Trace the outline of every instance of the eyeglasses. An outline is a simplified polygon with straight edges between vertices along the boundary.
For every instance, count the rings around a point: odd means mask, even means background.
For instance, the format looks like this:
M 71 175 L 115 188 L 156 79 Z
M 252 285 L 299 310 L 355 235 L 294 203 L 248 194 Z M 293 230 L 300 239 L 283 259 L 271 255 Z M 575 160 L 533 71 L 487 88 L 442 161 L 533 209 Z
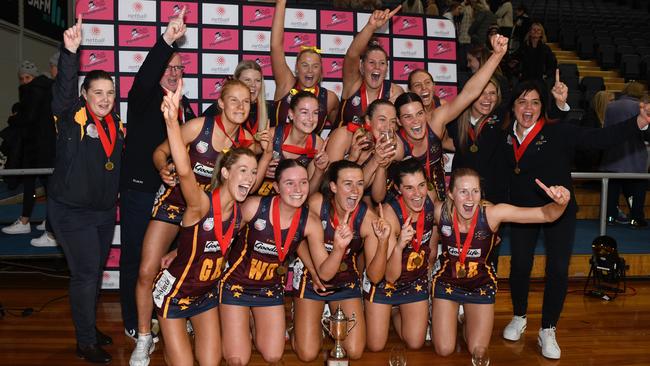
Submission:
M 180 65 L 175 66 L 169 65 L 165 68 L 171 72 L 172 71 L 180 72 L 184 71 L 185 67 L 186 66 Z

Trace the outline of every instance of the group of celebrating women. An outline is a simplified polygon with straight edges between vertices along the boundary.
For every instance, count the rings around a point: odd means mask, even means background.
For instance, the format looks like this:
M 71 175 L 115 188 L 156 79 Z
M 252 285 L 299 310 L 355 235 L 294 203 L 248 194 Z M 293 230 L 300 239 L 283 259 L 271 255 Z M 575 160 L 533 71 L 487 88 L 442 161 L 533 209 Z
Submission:
M 446 103 L 435 96 L 433 77 L 425 70 L 414 70 L 408 78 L 409 92 L 386 80 L 388 61 L 386 52 L 373 40 L 373 34 L 400 9 L 375 11 L 351 44 L 344 58 L 342 99 L 320 85 L 322 61 L 317 48 L 305 46 L 297 56 L 295 70 L 286 64 L 282 41 L 286 0 L 278 0 L 273 22 L 271 56 L 276 88 L 273 106 L 266 105 L 260 65 L 242 60 L 233 78 L 224 84 L 218 101 L 205 115 L 182 123 L 182 77 L 171 89 L 165 88 L 161 109 L 168 137 L 153 153 L 153 163 L 163 180 L 144 239 L 137 293 L 139 335 L 130 365 L 148 365 L 153 346 L 150 327 L 151 311 L 156 312 L 165 342 L 165 358 L 170 365 L 215 364 L 244 365 L 250 361 L 252 344 L 268 363 L 281 361 L 285 343 L 285 283 L 292 272 L 293 301 L 291 345 L 302 362 L 317 359 L 322 343 L 321 319 L 324 305 L 341 309 L 358 322 L 342 344 L 351 358 L 360 358 L 365 350 L 380 351 L 385 347 L 391 324 L 410 350 L 423 347 L 429 323 L 435 352 L 445 357 L 455 350 L 459 305 L 464 305 L 464 333 L 469 352 L 488 347 L 492 332 L 497 284 L 493 255 L 501 222 L 519 223 L 516 233 L 533 231 L 535 241 L 541 223 L 545 231 L 564 235 L 548 265 L 557 287 L 545 306 L 540 342 L 545 357 L 560 358 L 554 332 L 564 298 L 575 214 L 569 175 L 569 149 L 607 145 L 612 136 L 624 138 L 650 122 L 645 108 L 631 123 L 603 132 L 580 130 L 546 119 L 546 90 L 535 83 L 519 84 L 505 116 L 494 115 L 500 100 L 499 85 L 491 78 L 507 49 L 508 39 L 498 35 L 491 37 L 492 54 L 454 99 Z M 110 75 L 90 72 L 84 82 L 83 99 L 59 115 L 58 160 L 71 159 L 66 165 L 57 165 L 54 181 L 68 181 L 70 168 L 114 184 L 120 167 L 119 153 L 109 153 L 103 141 L 123 141 L 118 116 L 113 114 L 114 92 Z M 76 53 L 81 41 L 81 19 L 65 33 L 57 86 L 69 89 L 76 85 Z M 524 330 L 530 264 L 525 256 L 517 265 L 513 241 L 513 272 L 518 271 L 520 286 L 513 320 L 503 335 L 515 341 Z M 92 362 L 101 361 L 101 333 L 82 318 L 75 319 L 79 355 Z M 69 261 L 75 257 L 74 240 L 67 238 L 70 230 L 53 223 Z M 184 34 L 183 12 L 171 21 L 164 36 L 175 40 Z M 101 170 L 82 172 L 85 157 L 74 153 L 81 149 L 97 149 L 89 157 L 101 162 Z M 457 154 L 448 186 L 443 167 L 443 145 Z M 557 79 L 552 91 L 558 109 L 566 110 L 566 87 Z M 90 212 L 112 210 L 89 202 L 82 202 Z M 90 124 L 95 125 L 101 139 L 88 139 Z M 509 205 L 502 188 L 515 183 Z M 187 318 L 194 329 L 194 350 L 186 327 Z M 325 125 L 334 128 L 325 140 L 320 136 Z M 73 208 L 78 201 L 52 197 Z M 95 296 L 97 289 L 85 286 L 86 296 Z M 80 122 L 80 110 L 93 116 Z M 542 332 L 552 331 L 552 345 Z M 81 275 L 71 264 L 73 280 Z M 176 237 L 176 249 L 168 252 Z M 440 267 L 432 270 L 439 256 Z

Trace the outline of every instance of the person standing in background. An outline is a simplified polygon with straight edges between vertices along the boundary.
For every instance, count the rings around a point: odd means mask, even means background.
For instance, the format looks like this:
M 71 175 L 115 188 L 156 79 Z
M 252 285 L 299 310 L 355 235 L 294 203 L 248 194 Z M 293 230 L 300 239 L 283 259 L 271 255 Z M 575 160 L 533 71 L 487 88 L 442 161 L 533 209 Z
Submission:
M 504 36 L 511 37 L 513 26 L 513 10 L 511 1 L 507 0 L 504 0 L 499 7 L 495 13 L 497 20 L 497 24 L 499 27 L 499 33 Z

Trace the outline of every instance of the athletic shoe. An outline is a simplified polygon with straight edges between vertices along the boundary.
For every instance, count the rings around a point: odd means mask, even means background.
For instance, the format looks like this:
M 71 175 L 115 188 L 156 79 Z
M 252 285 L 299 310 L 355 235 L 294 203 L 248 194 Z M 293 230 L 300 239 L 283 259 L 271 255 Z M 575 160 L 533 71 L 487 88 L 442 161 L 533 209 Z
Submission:
M 45 219 L 41 224 L 37 225 L 36 228 L 37 230 L 42 231 L 46 230 L 46 224 Z
M 541 329 L 539 330 L 538 341 L 538 345 L 541 349 L 541 352 L 544 357 L 551 359 L 560 359 L 561 351 L 555 337 L 556 333 L 556 327 L 550 327 L 552 328 Z
M 153 338 L 151 334 L 139 334 L 136 342 L 136 346 L 130 358 L 129 366 L 148 366 L 150 362 L 150 358 L 149 355 L 153 352 L 155 348 L 155 344 Z
M 18 218 L 12 225 L 8 226 L 2 228 L 1 231 L 6 234 L 26 234 L 31 232 L 31 226 L 29 222 L 25 224 L 23 224 Z
M 151 332 L 150 333 L 152 336 L 154 343 L 158 343 L 159 341 L 159 334 L 160 330 L 159 326 L 158 321 L 157 319 L 153 319 L 152 322 Z M 138 337 L 138 333 L 137 329 L 132 328 L 130 329 L 125 328 L 124 330 L 125 334 L 135 342 L 137 342 Z
M 55 247 L 58 245 L 56 241 L 53 237 L 51 237 L 49 233 L 45 232 L 40 236 L 40 237 L 32 239 L 30 242 L 31 245 L 35 247 Z
M 505 328 L 503 332 L 503 337 L 507 340 L 514 341 L 518 341 L 521 337 L 525 330 L 527 325 L 527 318 L 520 316 L 513 316 L 513 318 L 509 324 Z
M 457 318 L 458 323 L 463 324 L 464 322 L 465 317 L 464 314 L 464 308 L 462 304 L 458 306 L 460 307 L 459 308 Z

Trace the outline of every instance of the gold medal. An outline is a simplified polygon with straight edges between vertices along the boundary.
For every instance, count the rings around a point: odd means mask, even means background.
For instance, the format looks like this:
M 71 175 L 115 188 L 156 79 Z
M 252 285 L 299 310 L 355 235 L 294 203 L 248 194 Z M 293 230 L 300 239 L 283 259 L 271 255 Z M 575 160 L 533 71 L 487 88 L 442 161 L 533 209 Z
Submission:
M 521 171 L 519 167 L 517 166 L 516 168 L 515 166 L 514 173 L 518 175 L 518 173 L 519 175 Z
M 478 150 L 478 146 L 476 144 L 472 144 L 470 147 L 470 151 L 474 153 L 476 153 Z
M 457 278 L 461 279 L 466 277 L 467 274 L 463 263 L 462 267 L 459 268 L 457 272 Z
M 339 267 L 339 272 L 345 272 L 348 268 L 347 264 L 344 262 L 342 262 Z
M 281 276 L 284 276 L 287 272 L 288 271 L 286 266 L 278 266 L 276 269 L 277 274 Z
M 422 261 L 422 257 L 418 256 L 413 259 L 413 263 L 416 268 L 418 268 L 422 265 L 423 259 Z
M 254 138 L 256 141 L 260 141 L 261 132 L 258 132 L 254 134 Z
M 114 167 L 114 163 L 109 160 L 105 164 L 105 168 L 107 171 L 111 171 L 113 170 L 115 166 Z
M 430 191 L 434 190 L 434 183 L 429 181 L 428 183 L 427 181 L 427 189 Z

